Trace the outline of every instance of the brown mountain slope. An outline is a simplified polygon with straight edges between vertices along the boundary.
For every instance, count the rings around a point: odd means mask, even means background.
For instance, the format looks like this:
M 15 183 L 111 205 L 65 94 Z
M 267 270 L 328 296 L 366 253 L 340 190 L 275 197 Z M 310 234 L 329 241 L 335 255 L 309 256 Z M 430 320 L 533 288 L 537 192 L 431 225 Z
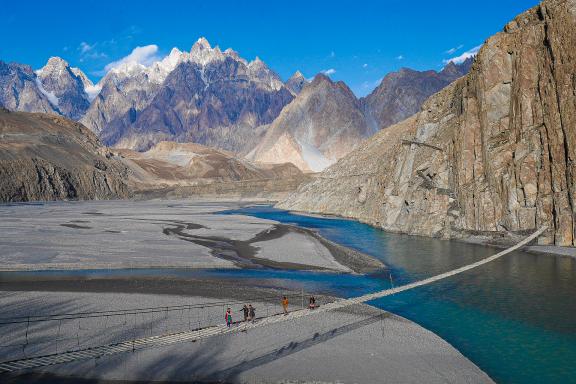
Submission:
M 36 113 L 10 112 L 0 108 L 0 201 L 60 200 L 65 199 L 104 199 L 129 197 L 129 190 L 125 181 L 127 174 L 126 168 L 112 158 L 112 154 L 104 147 L 90 130 L 80 124 L 59 116 Z
M 342 82 L 334 82 L 325 75 L 318 74 L 311 83 L 306 85 L 291 103 L 284 107 L 279 116 L 265 129 L 265 133 L 254 149 L 247 155 L 248 159 L 265 163 L 272 163 L 291 162 L 304 171 L 321 171 L 349 152 L 364 139 L 375 133 L 367 125 L 359 102 L 350 89 Z
M 136 152 L 125 148 L 118 151 L 127 167 L 131 169 L 131 181 L 135 190 L 142 191 L 157 190 L 174 187 L 196 187 L 187 189 L 190 194 L 208 194 L 212 192 L 217 195 L 223 191 L 227 193 L 235 193 L 234 189 L 238 189 L 237 193 L 262 194 L 294 191 L 298 185 L 306 179 L 302 172 L 292 164 L 279 164 L 273 165 L 257 164 L 237 157 L 232 153 L 193 143 L 160 142 L 146 152 Z
M 279 205 L 284 208 L 337 214 L 356 218 L 392 231 L 448 238 L 466 236 L 481 232 L 501 235 L 533 230 L 544 224 L 550 228 L 540 242 L 561 245 L 575 245 L 574 226 L 576 175 L 576 50 L 576 1 L 546 0 L 507 24 L 504 31 L 487 40 L 478 55 L 470 73 L 427 100 L 417 115 L 379 133 L 322 174 L 319 178 L 299 188 L 298 192 Z

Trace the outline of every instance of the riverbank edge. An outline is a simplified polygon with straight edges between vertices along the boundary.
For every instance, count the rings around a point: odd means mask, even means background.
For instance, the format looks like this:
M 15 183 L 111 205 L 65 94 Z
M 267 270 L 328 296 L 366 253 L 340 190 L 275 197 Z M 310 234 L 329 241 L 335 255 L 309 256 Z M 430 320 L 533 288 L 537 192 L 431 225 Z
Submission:
M 365 224 L 387 233 L 422 238 L 448 241 L 452 241 L 489 247 L 496 250 L 505 249 L 516 243 L 526 236 L 524 234 L 496 233 L 492 236 L 484 235 L 470 234 L 466 236 L 450 238 L 433 237 L 422 235 L 393 231 L 384 229 L 360 218 L 343 216 L 332 214 L 325 214 L 318 212 L 312 212 L 291 210 L 286 211 L 296 215 L 322 218 L 327 219 L 343 219 L 350 220 Z M 534 254 L 561 257 L 570 257 L 576 259 L 576 247 L 570 247 L 551 245 L 528 245 L 522 248 L 523 251 Z

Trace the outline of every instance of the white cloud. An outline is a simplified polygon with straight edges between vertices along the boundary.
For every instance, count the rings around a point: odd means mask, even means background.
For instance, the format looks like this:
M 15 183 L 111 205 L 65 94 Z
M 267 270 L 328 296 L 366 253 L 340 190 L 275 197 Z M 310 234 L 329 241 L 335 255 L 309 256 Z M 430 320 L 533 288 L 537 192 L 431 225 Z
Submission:
M 443 60 L 444 65 L 445 64 L 449 64 L 447 63 L 452 62 L 456 64 L 460 64 L 464 62 L 468 58 L 476 56 L 482 45 L 479 45 L 465 52 L 458 56 L 448 59 Z
M 81 54 L 84 54 L 94 49 L 94 45 L 91 45 L 85 42 L 81 42 L 78 48 Z
M 366 64 L 365 62 L 362 66 L 363 68 L 367 68 L 368 66 L 367 62 Z
M 402 55 L 400 55 L 395 58 L 398 60 L 403 60 L 404 58 L 404 56 Z
M 325 75 L 329 76 L 337 72 L 336 71 L 336 70 L 332 68 L 324 70 L 320 71 Z
M 92 60 L 97 59 L 102 59 L 108 56 L 104 53 L 99 51 L 96 47 L 99 43 L 92 44 L 92 45 L 86 42 L 81 42 L 77 49 L 80 51 L 80 57 L 79 62 L 83 62 L 88 59 Z
M 456 47 L 454 47 L 445 51 L 445 53 L 451 55 L 455 53 L 457 51 L 463 48 L 463 45 L 461 44 Z
M 95 84 L 97 85 L 90 85 L 86 86 L 84 90 L 88 96 L 89 100 L 92 101 L 100 92 L 102 88 L 103 87 L 99 84 Z
M 144 46 L 143 47 L 137 46 L 139 47 L 134 48 L 130 54 L 116 61 L 110 63 L 105 66 L 105 71 L 108 71 L 121 65 L 127 63 L 136 63 L 148 66 L 154 62 L 160 60 L 161 58 L 158 54 L 158 46 L 154 44 L 150 45 Z

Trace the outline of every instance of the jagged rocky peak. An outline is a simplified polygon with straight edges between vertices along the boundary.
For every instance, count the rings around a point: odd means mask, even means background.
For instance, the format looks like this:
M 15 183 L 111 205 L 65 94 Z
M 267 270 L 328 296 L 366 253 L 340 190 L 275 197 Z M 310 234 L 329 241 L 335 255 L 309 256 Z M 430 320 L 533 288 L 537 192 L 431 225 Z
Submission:
M 238 52 L 237 52 L 230 48 L 227 48 L 224 52 L 225 55 L 230 57 L 238 61 L 246 62 L 245 61 L 245 60 L 239 56 Z
M 81 118 L 89 107 L 90 101 L 89 97 L 85 89 L 85 79 L 87 78 L 84 74 L 78 75 L 80 70 L 73 71 L 68 62 L 59 57 L 50 57 L 45 66 L 35 72 L 39 80 L 37 84 L 41 92 L 46 95 L 54 107 L 58 109 L 61 114 L 72 119 L 77 120 Z
M 277 74 L 273 71 L 256 55 L 256 58 L 248 64 L 248 74 L 251 79 L 260 81 L 261 82 L 269 87 L 274 90 L 278 90 L 283 87 L 283 83 Z
M 69 63 L 63 59 L 59 57 L 50 57 L 47 62 L 45 66 L 41 69 L 40 68 L 39 72 L 50 71 L 62 71 L 66 70 L 69 66 Z
M 190 58 L 192 61 L 204 66 L 211 62 L 223 60 L 225 56 L 221 51 L 219 47 L 212 48 L 210 44 L 206 38 L 202 37 L 197 40 L 197 41 L 192 47 L 190 54 Z
M 286 81 L 285 86 L 295 95 L 299 94 L 302 89 L 308 82 L 301 72 L 297 71 Z
M 71 70 L 73 74 L 80 78 L 85 88 L 89 87 L 94 86 L 93 82 L 88 78 L 82 70 L 77 67 L 71 67 Z
M 3 105 L 6 109 L 14 111 L 39 112 L 58 114 L 58 108 L 53 104 L 57 104 L 57 99 L 42 88 L 39 80 L 30 66 L 16 63 L 6 63 L 0 60 L 0 105 Z
M 474 57 L 469 57 L 461 63 L 457 64 L 451 61 L 442 69 L 441 73 L 448 76 L 455 77 L 460 77 L 466 75 L 469 71 L 474 61 Z
M 386 75 L 378 86 L 366 97 L 361 100 L 369 124 L 378 130 L 399 122 L 418 112 L 426 99 L 468 72 L 474 59 L 470 58 L 460 64 L 448 63 L 442 71 L 438 72 L 433 70 L 419 71 L 408 68 L 404 68 Z

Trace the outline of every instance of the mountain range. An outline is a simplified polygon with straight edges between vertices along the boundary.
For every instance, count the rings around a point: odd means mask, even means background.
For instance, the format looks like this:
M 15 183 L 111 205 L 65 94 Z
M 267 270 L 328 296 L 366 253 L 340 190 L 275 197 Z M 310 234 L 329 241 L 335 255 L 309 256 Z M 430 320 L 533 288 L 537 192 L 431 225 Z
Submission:
M 377 131 L 416 113 L 425 99 L 468 71 L 469 62 L 459 65 L 449 64 L 440 72 L 403 69 L 387 75 L 379 86 L 367 97 L 358 99 L 343 82 L 335 82 L 320 74 L 311 83 L 298 71 L 285 82 L 259 58 L 248 62 L 231 49 L 221 50 L 210 45 L 206 39 L 200 38 L 188 52 L 173 49 L 167 57 L 148 66 L 133 62 L 126 62 L 113 67 L 96 85 L 79 69 L 71 67 L 63 58 L 51 57 L 43 68 L 34 71 L 27 65 L 0 62 L 0 104 L 9 110 L 58 114 L 79 121 L 92 130 L 106 146 L 144 151 L 163 141 L 190 142 L 233 152 L 257 162 L 282 163 L 291 162 L 303 170 L 316 172 L 335 162 Z

